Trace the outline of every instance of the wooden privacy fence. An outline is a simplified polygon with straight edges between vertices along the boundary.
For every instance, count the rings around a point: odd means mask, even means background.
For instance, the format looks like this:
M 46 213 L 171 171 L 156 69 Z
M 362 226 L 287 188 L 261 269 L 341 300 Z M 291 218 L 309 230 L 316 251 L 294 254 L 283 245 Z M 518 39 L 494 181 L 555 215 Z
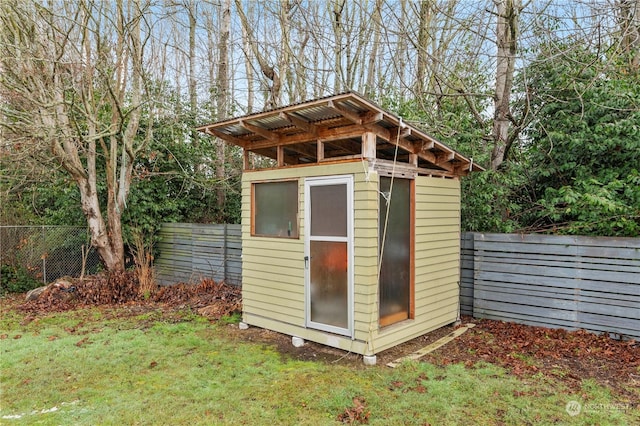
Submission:
M 212 278 L 217 281 L 224 281 L 229 284 L 236 285 L 241 285 L 241 232 L 240 225 L 222 224 L 206 224 L 172 223 L 163 225 L 159 234 L 158 255 L 155 264 L 158 283 L 162 285 L 184 282 L 197 282 L 203 277 Z
M 461 237 L 461 274 L 460 303 L 461 313 L 479 318 L 494 319 L 555 328 L 582 329 L 640 338 L 640 238 L 598 238 L 575 236 L 463 233 Z M 171 284 L 179 282 L 194 282 L 205 276 L 236 285 L 241 285 L 241 225 L 164 224 L 160 232 L 159 255 L 156 261 L 157 276 L 160 284 Z
M 597 238 L 577 236 L 557 236 L 467 233 L 462 235 L 461 312 L 480 318 L 488 318 L 556 328 L 579 329 L 616 334 L 625 337 L 640 338 L 640 238 Z

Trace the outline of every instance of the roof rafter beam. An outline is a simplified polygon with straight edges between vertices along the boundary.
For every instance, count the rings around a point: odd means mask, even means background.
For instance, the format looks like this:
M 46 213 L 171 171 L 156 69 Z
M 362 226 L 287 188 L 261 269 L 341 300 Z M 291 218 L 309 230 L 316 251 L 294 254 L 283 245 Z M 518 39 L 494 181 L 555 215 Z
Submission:
M 464 164 L 462 165 L 457 165 L 455 168 L 455 174 L 464 176 L 468 175 L 471 171 L 470 168 L 471 164 Z
M 358 138 L 362 135 L 362 130 L 361 126 L 343 126 L 345 127 L 331 128 L 317 128 L 317 133 L 315 137 L 312 137 L 305 133 L 281 137 L 276 143 L 269 140 L 252 142 L 246 145 L 251 149 L 258 149 L 270 147 L 277 145 L 290 145 L 309 142 L 314 142 L 318 140 L 323 142 L 351 138 Z
M 332 100 L 327 101 L 327 106 L 332 109 L 336 111 L 349 120 L 355 124 L 360 125 L 364 125 L 376 123 L 383 119 L 383 113 L 376 111 L 370 111 L 364 114 L 355 113 L 345 108 Z
M 415 142 L 410 141 L 404 138 L 400 138 L 392 139 L 392 131 L 375 124 L 372 124 L 364 127 L 366 127 L 374 132 L 382 139 L 387 141 L 395 147 L 397 143 L 398 147 L 409 153 L 418 155 L 418 157 L 435 165 L 437 160 L 435 154 L 429 151 L 424 150 Z M 438 164 L 438 166 L 450 170 L 447 166 Z M 397 129 L 396 134 L 397 136 Z
M 272 142 L 277 144 L 280 140 L 280 136 L 268 130 L 258 126 L 249 123 L 243 120 L 239 120 L 238 124 L 244 128 L 255 134 L 259 135 Z
M 443 152 L 436 155 L 436 164 L 439 166 L 444 163 L 449 163 L 454 160 L 455 156 L 455 152 L 453 151 L 449 151 L 451 152 Z
M 430 141 L 422 141 L 421 146 L 421 150 L 426 151 L 428 151 L 434 148 L 435 146 L 435 142 L 432 140 L 428 140 Z
M 401 138 L 398 142 L 398 146 L 411 154 L 416 154 L 420 158 L 428 162 L 444 169 L 451 172 L 454 169 L 453 164 L 445 162 L 441 163 L 438 163 L 438 159 L 434 153 L 430 151 L 426 151 L 418 144 Z M 395 141 L 391 141 L 391 143 L 395 144 Z
M 412 133 L 411 129 L 407 127 L 395 127 L 389 131 L 389 137 L 391 142 L 395 142 L 398 138 L 404 138 L 408 136 Z
M 219 138 L 225 141 L 233 143 L 244 148 L 251 141 L 246 141 L 231 135 L 221 132 L 216 129 L 212 128 L 204 128 L 204 132 L 208 134 Z
M 332 109 L 340 113 L 340 114 L 354 123 L 359 125 L 362 124 L 362 119 L 359 114 L 354 113 L 348 110 L 336 103 L 332 100 L 327 101 L 327 106 Z
M 398 146 L 411 154 L 416 154 L 419 158 L 451 172 L 454 170 L 453 164 L 447 161 L 439 161 L 437 156 L 433 152 L 426 150 L 420 145 L 402 138 L 397 141 Z M 389 140 L 390 143 L 394 144 L 397 142 L 394 140 Z
M 312 158 L 316 158 L 317 156 L 317 147 L 315 146 L 312 148 L 301 144 L 298 144 L 294 145 L 286 145 L 287 149 Z
M 299 118 L 292 114 L 284 111 L 279 113 L 279 117 L 287 121 L 296 127 L 308 133 L 312 137 L 317 136 L 317 126 L 303 119 Z

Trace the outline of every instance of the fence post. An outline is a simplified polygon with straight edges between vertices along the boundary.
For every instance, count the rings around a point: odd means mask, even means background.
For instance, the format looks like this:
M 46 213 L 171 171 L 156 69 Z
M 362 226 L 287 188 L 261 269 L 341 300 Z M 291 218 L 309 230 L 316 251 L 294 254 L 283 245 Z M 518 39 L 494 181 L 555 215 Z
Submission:
M 223 269 L 223 281 L 226 282 L 227 280 L 227 273 L 228 267 L 227 263 L 228 261 L 227 257 L 228 251 L 228 225 L 224 223 L 223 240 L 223 263 L 222 261 Z
M 44 251 L 42 255 L 43 280 L 43 284 L 47 286 L 46 269 L 46 260 L 48 253 L 47 254 L 46 235 L 45 227 L 46 226 L 42 225 L 42 240 Z

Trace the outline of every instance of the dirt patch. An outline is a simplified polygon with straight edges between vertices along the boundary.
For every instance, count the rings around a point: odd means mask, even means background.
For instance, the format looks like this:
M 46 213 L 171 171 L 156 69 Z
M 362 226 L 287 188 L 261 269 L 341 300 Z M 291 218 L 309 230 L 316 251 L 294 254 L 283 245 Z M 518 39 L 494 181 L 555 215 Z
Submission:
M 460 362 L 470 369 L 487 362 L 503 367 L 511 374 L 528 379 L 539 374 L 561 381 L 573 392 L 579 392 L 584 380 L 591 379 L 625 400 L 637 404 L 640 397 L 640 344 L 635 341 L 621 341 L 581 330 L 572 332 L 489 320 L 482 320 L 464 317 L 461 326 L 472 323 L 477 325 L 442 347 L 421 358 L 419 362 L 428 362 L 443 366 Z M 322 362 L 359 368 L 368 368 L 363 365 L 362 356 L 307 341 L 303 347 L 297 348 L 292 345 L 291 337 L 273 331 L 252 327 L 247 330 L 239 330 L 237 325 L 229 325 L 225 333 L 231 338 L 274 346 L 283 356 L 291 359 Z M 449 325 L 377 354 L 377 364 L 382 367 L 387 363 L 414 352 L 453 332 L 457 327 Z
M 354 353 L 341 350 L 309 341 L 305 341 L 304 346 L 300 347 L 293 346 L 291 336 L 286 335 L 273 331 L 256 327 L 250 327 L 245 330 L 240 330 L 237 324 L 230 324 L 224 330 L 227 337 L 231 339 L 251 342 L 270 346 L 274 347 L 281 356 L 285 359 L 290 359 L 302 361 L 315 361 L 338 365 L 346 365 L 358 368 L 364 366 L 362 362 L 362 356 Z

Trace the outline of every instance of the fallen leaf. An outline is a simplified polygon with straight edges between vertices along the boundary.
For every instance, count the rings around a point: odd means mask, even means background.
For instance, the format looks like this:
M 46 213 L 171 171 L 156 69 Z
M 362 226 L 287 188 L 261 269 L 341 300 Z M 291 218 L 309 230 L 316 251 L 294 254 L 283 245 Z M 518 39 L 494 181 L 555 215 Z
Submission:
M 82 339 L 75 344 L 77 347 L 81 347 L 85 345 L 86 344 L 90 344 L 93 342 L 90 342 L 88 337 L 86 337 Z
M 400 381 L 393 381 L 392 383 L 391 381 L 390 388 L 388 389 L 393 390 L 394 388 L 398 388 L 402 386 L 403 386 L 404 383 Z

